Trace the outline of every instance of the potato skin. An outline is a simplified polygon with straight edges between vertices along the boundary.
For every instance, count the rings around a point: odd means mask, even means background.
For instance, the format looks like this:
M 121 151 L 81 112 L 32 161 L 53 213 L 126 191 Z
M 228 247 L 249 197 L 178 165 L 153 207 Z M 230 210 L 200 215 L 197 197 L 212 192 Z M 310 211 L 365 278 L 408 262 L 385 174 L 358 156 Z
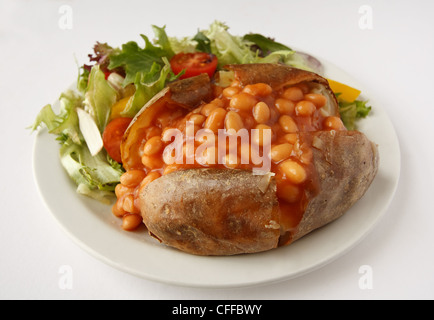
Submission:
M 140 207 L 144 222 L 150 234 L 163 243 L 189 253 L 199 255 L 230 255 L 265 251 L 294 242 L 309 233 L 339 218 L 356 202 L 364 195 L 377 173 L 379 161 L 377 147 L 363 133 L 356 131 L 322 131 L 300 133 L 300 139 L 312 143 L 313 160 L 319 184 L 319 191 L 308 195 L 311 199 L 308 203 L 302 219 L 296 229 L 285 233 L 280 229 L 280 214 L 274 177 L 270 175 L 263 176 L 255 175 L 250 171 L 223 169 L 192 169 L 174 172 L 155 180 L 148 185 L 140 195 Z
M 140 206 L 144 222 L 148 229 L 150 234 L 165 244 L 196 255 L 230 255 L 265 251 L 277 247 L 280 234 L 278 221 L 279 217 L 279 212 L 275 181 L 268 175 L 263 176 L 253 175 L 251 171 L 216 169 L 190 169 L 182 171 L 173 172 L 150 183 L 140 195 Z
M 290 237 L 292 242 L 297 240 L 314 230 L 323 226 L 339 218 L 364 195 L 374 179 L 378 170 L 379 160 L 377 146 L 373 143 L 362 133 L 358 131 L 323 131 L 311 133 L 303 133 L 302 138 L 306 139 L 309 135 L 312 142 L 313 160 L 319 182 L 319 194 L 311 195 L 312 199 L 308 204 L 302 219 L 296 231 Z

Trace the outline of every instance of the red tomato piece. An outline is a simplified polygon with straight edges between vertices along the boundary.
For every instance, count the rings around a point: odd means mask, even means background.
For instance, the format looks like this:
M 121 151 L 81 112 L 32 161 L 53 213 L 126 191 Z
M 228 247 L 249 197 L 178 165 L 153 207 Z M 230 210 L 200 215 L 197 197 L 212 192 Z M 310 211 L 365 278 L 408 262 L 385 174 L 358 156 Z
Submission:
M 179 74 L 183 70 L 185 69 L 185 73 L 179 79 L 183 79 L 199 75 L 205 73 L 212 77 L 217 68 L 218 61 L 215 55 L 202 52 L 188 53 L 184 53 L 182 52 L 175 55 L 170 61 L 170 63 L 172 70 L 175 74 Z
M 133 118 L 121 117 L 122 118 L 117 118 L 111 121 L 106 127 L 104 131 L 102 136 L 103 142 L 104 147 L 112 159 L 119 163 L 122 163 L 120 147 L 122 140 L 122 138 L 132 119 Z

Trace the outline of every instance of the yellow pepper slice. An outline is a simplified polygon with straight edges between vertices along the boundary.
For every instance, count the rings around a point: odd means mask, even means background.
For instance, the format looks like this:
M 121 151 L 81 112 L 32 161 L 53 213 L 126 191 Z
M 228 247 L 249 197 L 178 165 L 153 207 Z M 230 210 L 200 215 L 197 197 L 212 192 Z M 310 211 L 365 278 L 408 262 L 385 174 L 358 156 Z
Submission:
M 357 99 L 361 92 L 360 90 L 353 88 L 349 86 L 333 80 L 329 79 L 327 79 L 331 88 L 334 93 L 340 93 L 339 98 L 348 102 L 352 102 Z
M 118 101 L 112 106 L 110 120 L 111 120 L 122 117 L 121 112 L 123 112 L 127 106 L 132 96 L 131 96 L 120 99 L 119 101 Z

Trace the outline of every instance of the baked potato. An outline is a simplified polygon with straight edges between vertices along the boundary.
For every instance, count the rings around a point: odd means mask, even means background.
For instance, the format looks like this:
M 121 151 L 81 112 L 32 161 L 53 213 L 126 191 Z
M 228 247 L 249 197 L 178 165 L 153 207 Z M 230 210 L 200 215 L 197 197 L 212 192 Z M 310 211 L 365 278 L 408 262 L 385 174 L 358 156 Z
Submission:
M 225 67 L 235 75 L 230 86 L 220 87 L 205 75 L 176 82 L 170 85 L 145 106 L 132 122 L 124 136 L 121 148 L 123 164 L 127 171 L 116 191 L 118 199 L 112 211 L 117 215 L 141 215 L 149 234 L 164 244 L 192 254 L 201 255 L 230 255 L 265 251 L 291 243 L 340 217 L 363 196 L 377 173 L 379 159 L 376 145 L 359 131 L 347 131 L 340 120 L 336 98 L 325 79 L 313 73 L 277 64 L 232 65 Z M 235 148 L 220 143 L 235 135 Z M 248 132 L 248 144 L 236 133 Z M 207 130 L 208 135 L 200 135 L 201 130 Z M 170 134 L 175 130 L 181 134 L 177 136 Z M 179 148 L 172 148 L 176 141 Z M 178 150 L 181 155 L 173 156 Z

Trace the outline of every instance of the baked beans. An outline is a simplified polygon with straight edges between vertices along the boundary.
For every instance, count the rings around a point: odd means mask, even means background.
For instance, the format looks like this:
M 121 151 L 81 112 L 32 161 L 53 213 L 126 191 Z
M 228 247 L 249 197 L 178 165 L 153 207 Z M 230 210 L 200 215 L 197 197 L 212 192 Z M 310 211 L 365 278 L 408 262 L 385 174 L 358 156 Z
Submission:
M 214 99 L 201 105 L 190 111 L 170 105 L 156 115 L 148 128 L 144 128 L 140 142 L 139 154 L 142 166 L 128 171 L 121 176 L 120 182 L 115 189 L 117 200 L 111 209 L 114 215 L 122 219 L 122 229 L 132 231 L 142 223 L 138 201 L 139 196 L 149 183 L 162 176 L 180 170 L 191 168 L 211 167 L 233 169 L 252 169 L 258 166 L 265 155 L 265 138 L 270 137 L 269 154 L 271 170 L 275 175 L 277 187 L 277 194 L 282 212 L 282 222 L 292 226 L 299 219 L 306 188 L 314 189 L 315 180 L 311 142 L 303 140 L 303 134 L 299 131 L 338 130 L 346 130 L 340 118 L 335 116 L 324 117 L 320 109 L 327 105 L 327 98 L 307 83 L 303 83 L 275 90 L 270 85 L 263 83 L 249 84 L 244 86 L 235 79 L 230 86 L 213 89 Z M 175 140 L 177 132 L 182 132 L 182 163 L 173 162 L 177 150 L 165 148 Z M 219 129 L 225 129 L 227 139 L 237 139 L 237 148 L 233 148 L 226 144 L 224 149 L 218 145 Z M 248 132 L 248 140 L 244 142 L 238 134 L 242 130 Z M 201 129 L 209 129 L 205 134 L 195 135 Z M 202 148 L 209 143 L 206 149 Z
M 253 108 L 253 116 L 257 123 L 262 124 L 263 124 L 268 122 L 270 118 L 270 109 L 266 103 L 261 101 L 262 102 L 258 102 Z
M 297 87 L 290 87 L 283 92 L 283 98 L 293 101 L 299 101 L 303 99 L 304 98 L 304 94 L 301 88 Z
M 228 111 L 230 112 L 227 112 L 225 120 L 225 129 L 230 133 L 229 131 L 233 130 L 233 131 L 237 132 L 241 129 L 244 128 L 244 124 L 242 119 L 240 115 L 236 112 L 232 111 Z
M 231 98 L 230 103 L 230 107 L 236 109 L 244 111 L 248 111 L 252 110 L 253 106 L 257 103 L 257 99 L 253 96 L 247 93 L 242 92 L 237 94 L 236 94 Z

